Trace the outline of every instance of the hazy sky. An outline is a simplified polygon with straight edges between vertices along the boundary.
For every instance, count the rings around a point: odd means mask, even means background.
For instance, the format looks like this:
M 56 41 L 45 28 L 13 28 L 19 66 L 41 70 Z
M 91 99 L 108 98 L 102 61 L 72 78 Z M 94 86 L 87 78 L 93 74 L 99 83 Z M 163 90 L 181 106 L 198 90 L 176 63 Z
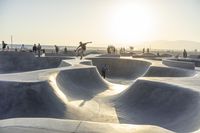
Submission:
M 93 41 L 95 45 L 114 43 L 122 43 L 120 44 L 132 43 L 140 41 L 165 40 L 183 40 L 200 41 L 200 0 L 0 0 L 0 39 L 5 40 L 8 44 L 10 41 L 10 36 L 13 35 L 14 43 L 29 43 L 31 44 L 39 42 L 43 44 L 60 44 L 75 45 L 80 41 Z

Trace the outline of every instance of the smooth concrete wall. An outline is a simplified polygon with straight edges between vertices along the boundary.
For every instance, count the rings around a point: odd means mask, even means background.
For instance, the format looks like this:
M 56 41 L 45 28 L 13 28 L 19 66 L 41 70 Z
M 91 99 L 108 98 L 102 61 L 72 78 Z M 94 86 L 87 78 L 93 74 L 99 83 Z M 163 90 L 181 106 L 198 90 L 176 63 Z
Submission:
M 85 61 L 81 61 L 80 64 L 92 66 L 93 65 L 91 60 L 83 60 Z
M 0 52 L 0 73 L 4 73 L 21 72 L 30 71 L 44 69 L 50 68 L 54 68 L 58 67 L 63 59 L 69 59 L 65 57 L 36 57 L 32 54 L 34 53 L 26 52 Z
M 163 59 L 162 62 L 163 64 L 171 67 L 175 67 L 187 69 L 195 69 L 195 64 L 191 62 L 180 61 L 176 61 L 171 59 Z
M 174 133 L 170 131 L 160 127 L 148 125 L 136 125 L 124 124 L 97 122 L 84 121 L 74 120 L 62 120 L 58 119 L 40 118 L 17 118 L 13 119 L 9 119 L 0 121 L 0 132 L 3 133 Z
M 118 54 L 103 54 L 98 56 L 99 57 L 114 57 L 119 58 L 121 56 Z
M 195 71 L 191 70 L 182 69 L 173 67 L 164 67 L 154 66 L 150 66 L 150 67 L 146 73 L 145 73 L 144 77 L 190 77 L 195 75 L 196 73 Z
M 196 59 L 200 59 L 200 55 L 189 55 L 188 58 Z
M 72 66 L 70 63 L 65 60 L 62 60 L 58 67 L 63 67 Z
M 138 124 L 157 125 L 164 128 L 177 132 L 183 133 L 195 131 L 199 129 L 200 125 L 200 103 L 199 105 L 200 96 L 198 91 L 194 91 L 190 89 L 164 83 L 145 80 L 138 80 L 132 85 L 123 93 L 117 98 L 116 97 L 117 101 L 114 101 L 116 109 L 120 123 Z
M 53 89 L 49 84 L 47 81 L 35 82 L 12 82 L 0 81 L 0 119 L 14 118 L 21 117 L 41 117 L 62 118 L 66 118 L 66 116 L 65 112 L 67 109 L 66 105 L 63 102 L 60 98 L 58 98 Z
M 179 61 L 190 62 L 194 63 L 196 67 L 200 67 L 200 59 L 196 59 L 188 58 L 179 58 L 177 59 L 173 59 L 171 60 Z
M 138 60 L 129 59 L 111 58 L 90 58 L 88 59 L 92 60 L 93 65 L 97 67 L 98 70 L 101 74 L 101 70 L 105 63 L 108 67 L 109 71 L 107 73 L 107 77 L 110 78 L 114 78 L 127 79 L 132 80 L 137 78 L 143 75 L 147 70 L 151 64 L 150 62 Z
M 109 85 L 103 80 L 96 67 L 92 66 L 92 67 L 78 69 L 68 70 L 64 70 L 60 72 L 59 73 L 56 78 L 57 84 L 59 87 L 66 95 L 69 100 L 88 100 L 92 98 L 99 93 L 104 91 L 109 88 Z

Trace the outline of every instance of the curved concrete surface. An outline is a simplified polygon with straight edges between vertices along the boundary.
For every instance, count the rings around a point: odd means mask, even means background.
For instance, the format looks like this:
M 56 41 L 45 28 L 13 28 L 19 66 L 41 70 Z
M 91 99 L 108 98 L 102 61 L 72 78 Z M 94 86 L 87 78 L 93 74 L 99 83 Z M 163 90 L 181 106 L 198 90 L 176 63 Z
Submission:
M 181 68 L 188 69 L 193 69 L 191 70 L 195 69 L 195 64 L 192 62 L 181 61 L 177 61 L 172 59 L 163 59 L 162 62 L 163 64 L 168 66 Z
M 107 77 L 113 79 L 111 78 L 127 79 L 132 80 L 137 78 L 141 76 L 146 72 L 148 68 L 151 64 L 150 62 L 139 60 L 123 59 L 123 60 L 119 58 L 87 58 L 91 60 L 92 60 L 93 65 L 97 67 L 98 70 L 101 74 L 101 69 L 105 63 L 108 66 L 109 70 L 108 74 L 107 72 Z
M 56 95 L 53 91 L 52 87 L 47 83 L 49 82 L 32 82 L 34 83 L 26 82 L 11 82 L 1 81 L 0 84 L 0 119 L 14 118 L 19 117 L 48 117 L 63 118 L 65 115 L 66 106 L 65 105 Z
M 172 60 L 179 61 L 190 62 L 194 63 L 196 67 L 200 67 L 200 60 L 199 59 L 185 58 L 177 58 L 179 59 L 174 59 Z
M 109 86 L 101 77 L 96 68 L 96 67 L 79 69 L 69 70 L 64 70 L 59 72 L 56 78 L 57 84 L 63 91 L 69 99 L 76 99 L 88 100 L 92 98 L 98 94 L 99 93 L 104 91 L 109 88 Z
M 81 61 L 80 64 L 87 65 L 93 65 L 91 60 L 83 60 L 85 61 Z
M 174 55 L 168 54 L 161 54 L 160 57 L 172 57 Z
M 144 80 L 137 80 L 137 82 L 128 88 L 128 90 L 121 95 L 117 100 L 116 105 L 117 110 L 119 119 L 121 123 L 138 124 L 147 124 L 156 125 L 172 130 L 176 132 L 189 132 L 194 131 L 198 129 L 200 125 L 200 110 L 199 112 L 200 106 L 200 102 L 199 104 L 200 99 L 199 92 L 194 91 L 187 88 L 180 87 L 162 83 Z
M 103 54 L 98 56 L 99 57 L 114 57 L 119 58 L 121 56 L 118 54 Z
M 133 54 L 132 57 L 135 58 L 153 58 L 158 57 L 153 53 L 142 53 L 140 54 Z
M 0 52 L 0 73 L 8 73 L 19 72 L 30 71 L 43 69 L 54 68 L 58 67 L 63 59 L 70 59 L 72 58 L 62 57 L 43 57 L 37 58 L 39 57 L 34 57 L 33 53 L 27 52 Z
M 19 119 L 12 119 L 0 121 L 0 129 L 1 133 L 12 133 L 10 132 L 20 133 L 24 132 L 33 133 L 37 132 L 38 133 L 89 133 L 87 132 L 94 133 L 108 133 L 112 132 L 117 133 L 160 133 L 173 133 L 170 131 L 159 127 L 153 126 L 144 125 L 142 126 L 136 125 L 122 124 L 102 123 L 91 122 L 85 121 L 62 120 L 54 119 L 46 119 L 42 118 L 38 119 L 26 119 L 23 118 Z
M 145 74 L 144 77 L 190 77 L 195 75 L 197 73 L 194 71 L 184 69 L 182 69 L 171 67 L 163 67 L 155 66 L 151 66 Z
M 165 133 L 178 132 L 182 133 L 189 132 L 198 133 L 200 128 L 200 98 L 199 94 L 200 86 L 200 72 L 197 70 L 189 70 L 164 66 L 161 61 L 140 59 L 136 60 L 132 59 L 112 58 L 89 58 L 93 61 L 81 60 L 77 59 L 63 60 L 59 67 L 34 71 L 4 74 L 0 74 L 0 120 L 0 133 L 26 133 L 36 133 L 86 132 L 106 133 L 107 132 L 127 133 L 131 132 L 138 133 Z M 123 79 L 122 82 L 126 80 L 132 81 L 132 84 L 128 85 L 113 84 L 103 79 L 98 70 L 103 63 L 109 64 L 110 70 L 109 78 L 113 80 Z M 28 53 L 19 53 L 24 56 Z M 7 58 L 10 58 L 7 52 Z M 27 58 L 34 58 L 27 56 Z
M 188 57 L 188 58 L 195 59 L 199 59 L 200 57 L 200 55 L 199 54 L 191 55 L 191 53 Z
M 59 65 L 58 67 L 64 67 L 71 66 L 71 64 L 66 61 L 68 60 L 62 60 Z

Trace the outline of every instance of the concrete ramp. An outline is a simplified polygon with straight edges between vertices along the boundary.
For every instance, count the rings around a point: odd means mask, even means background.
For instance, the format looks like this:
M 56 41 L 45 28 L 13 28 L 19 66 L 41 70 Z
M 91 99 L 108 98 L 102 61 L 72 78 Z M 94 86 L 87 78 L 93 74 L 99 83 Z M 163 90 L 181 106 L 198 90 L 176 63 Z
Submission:
M 113 79 L 113 78 L 120 79 L 133 80 L 143 75 L 147 70 L 151 64 L 150 62 L 139 60 L 126 59 L 114 58 L 90 58 L 88 59 L 92 60 L 93 65 L 97 67 L 98 70 L 101 74 L 101 69 L 105 63 L 106 64 L 107 64 L 109 68 L 109 73 L 108 71 L 107 77 Z
M 144 77 L 191 77 L 195 75 L 196 73 L 195 71 L 183 69 L 172 67 L 164 67 L 154 66 L 150 66 L 150 67 L 146 73 L 145 73 Z
M 85 121 L 64 120 L 55 119 L 33 118 L 28 118 L 30 119 L 24 118 L 16 119 L 11 119 L 0 121 L 0 132 L 3 133 L 112 133 L 162 133 L 173 133 L 170 131 L 159 127 L 147 125 L 139 125 L 121 124 L 105 123 L 101 123 Z
M 54 68 L 58 67 L 63 59 L 68 59 L 70 58 L 62 57 L 41 57 L 39 58 L 34 56 L 33 53 L 27 52 L 12 52 L 8 51 L 10 52 L 0 52 L 0 73 L 6 73 L 21 72 L 37 70 L 43 69 Z
M 180 68 L 185 69 L 189 69 L 194 70 L 195 68 L 195 63 L 193 62 L 181 61 L 171 58 L 173 59 L 170 58 L 168 59 L 164 59 L 163 58 L 162 63 L 167 66 Z
M 106 58 L 88 58 L 91 60 L 79 60 L 79 58 L 72 60 L 62 60 L 63 57 L 57 57 L 35 58 L 31 53 L 21 52 L 13 52 L 9 53 L 6 52 L 0 54 L 0 73 L 10 73 L 8 74 L 0 74 L 0 119 L 5 119 L 0 121 L 0 133 L 8 133 L 13 132 L 22 133 L 29 132 L 33 133 L 37 132 L 41 133 L 82 132 L 111 133 L 109 132 L 123 133 L 121 132 L 129 133 L 133 132 L 138 133 L 161 133 L 178 132 L 183 133 L 194 132 L 198 132 L 200 128 L 200 97 L 199 93 L 200 85 L 199 81 L 200 77 L 198 70 L 189 70 L 164 66 L 160 61 L 140 59 Z M 105 81 L 100 75 L 101 69 L 104 64 L 109 65 L 109 71 Z M 133 83 L 123 85 L 110 83 L 111 79 L 114 81 L 118 80 L 123 81 L 130 81 Z M 31 71 L 37 69 L 44 69 L 46 70 Z M 52 69 L 45 69 L 51 67 L 59 67 Z
M 96 67 L 91 66 L 91 67 L 77 69 L 69 70 L 64 70 L 59 72 L 56 78 L 57 84 L 60 89 L 65 93 L 69 100 L 88 100 L 92 98 L 97 95 L 97 94 L 102 92 L 109 88 L 109 83 L 102 79 L 96 68 Z
M 65 116 L 65 112 L 67 109 L 66 105 L 64 104 L 62 100 L 59 99 L 48 82 L 44 81 L 40 82 L 12 82 L 0 81 L 0 119 L 14 118 L 19 117 L 43 117 L 60 118 L 64 118 Z
M 116 108 L 118 115 L 120 123 L 143 124 L 148 124 L 157 125 L 164 128 L 177 132 L 183 133 L 184 132 L 191 132 L 199 129 L 200 125 L 200 106 L 199 102 L 200 98 L 199 93 L 190 89 L 180 87 L 159 82 L 155 82 L 146 80 L 137 80 L 137 82 L 128 88 L 127 91 L 120 95 L 116 103 Z
M 200 67 L 200 60 L 199 59 L 191 58 L 180 58 L 176 59 L 171 59 L 177 61 L 189 62 L 194 63 L 195 67 Z

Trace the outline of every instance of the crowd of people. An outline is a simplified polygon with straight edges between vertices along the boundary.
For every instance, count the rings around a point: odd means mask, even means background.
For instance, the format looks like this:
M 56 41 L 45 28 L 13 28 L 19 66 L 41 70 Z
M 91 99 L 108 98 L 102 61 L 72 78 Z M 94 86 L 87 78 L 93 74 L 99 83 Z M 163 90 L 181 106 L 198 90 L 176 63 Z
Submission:
M 43 54 L 45 54 L 45 49 L 42 49 L 42 47 L 39 42 L 38 45 L 34 44 L 31 51 L 29 48 L 29 50 L 26 48 L 24 44 L 22 44 L 19 50 L 21 52 L 25 52 L 29 51 L 34 53 L 38 55 L 39 58 L 41 56 L 41 52 Z M 80 56 L 80 59 L 82 59 L 84 55 L 84 53 L 86 50 L 86 46 L 88 43 L 92 43 L 93 42 L 89 42 L 83 43 L 84 42 L 79 42 L 79 46 L 74 50 L 77 56 Z M 7 44 L 3 41 L 2 42 L 2 51 L 9 51 L 9 45 Z M 56 55 L 57 54 L 59 54 L 59 50 L 60 52 L 59 46 L 55 45 L 54 46 Z M 64 47 L 63 52 L 66 54 L 68 52 L 67 47 Z M 18 51 L 17 47 L 16 49 L 15 47 L 15 51 Z
M 45 49 L 42 49 L 42 47 L 39 42 L 38 45 L 34 44 L 32 48 L 32 50 L 31 50 L 27 48 L 26 48 L 24 44 L 21 45 L 20 49 L 14 48 L 15 51 L 26 52 L 26 51 L 30 51 L 36 54 L 40 57 L 41 53 L 44 54 L 45 54 Z M 82 43 L 84 42 L 79 42 L 79 45 L 78 46 L 74 51 L 77 56 L 80 56 L 80 59 L 82 59 L 86 50 L 86 46 L 88 43 L 92 43 L 93 42 L 88 42 Z M 118 52 L 116 48 L 114 47 L 116 46 L 110 45 L 107 48 L 107 53 L 110 54 L 116 54 Z M 2 42 L 2 51 L 10 51 L 9 45 L 3 41 Z M 59 54 L 60 50 L 59 46 L 55 45 L 54 44 L 55 54 Z M 126 51 L 124 47 L 122 47 L 121 49 L 120 47 L 119 53 L 121 54 L 126 53 Z M 183 51 L 182 57 L 184 58 L 187 58 L 187 52 L 185 48 Z M 148 47 L 147 49 L 143 48 L 142 51 L 142 53 L 149 53 L 150 51 L 150 50 Z M 63 53 L 65 53 L 65 55 L 68 51 L 66 45 L 63 49 Z M 133 52 L 134 47 L 130 47 L 130 51 Z M 160 56 L 160 54 L 161 53 L 157 52 L 156 56 Z M 12 50 L 12 46 L 11 44 L 11 48 Z
M 86 50 L 86 45 L 90 43 L 91 43 L 93 42 L 88 42 L 82 43 L 84 42 L 79 42 L 79 43 L 78 47 L 74 50 L 76 54 L 76 56 L 80 56 L 80 59 L 82 59 L 84 55 L 84 53 Z M 39 42 L 38 45 L 34 44 L 31 51 L 32 52 L 40 57 L 41 55 L 41 53 L 45 55 L 45 49 L 42 49 L 42 47 Z M 107 64 L 104 64 L 101 68 L 101 74 L 103 78 L 105 78 L 107 73 L 108 71 L 109 73 L 109 69 Z M 107 49 L 107 51 L 109 54 L 114 53 L 116 52 L 116 48 L 112 45 L 109 45 Z M 9 51 L 9 45 L 7 44 L 3 41 L 2 42 L 2 51 Z M 28 50 L 26 49 L 24 44 L 22 44 L 20 50 L 20 52 L 25 52 Z M 54 45 L 56 55 L 57 54 L 58 54 L 60 49 L 59 48 L 57 45 Z M 185 48 L 183 51 L 183 58 L 187 58 L 187 52 Z M 143 53 L 147 52 L 148 54 L 150 50 L 148 47 L 145 52 L 145 49 L 144 47 L 142 50 L 142 54 Z M 125 52 L 125 48 L 121 48 L 120 50 L 120 54 L 121 53 Z M 64 47 L 64 53 L 67 53 L 67 47 Z M 159 52 L 157 52 L 157 56 L 160 56 Z M 17 51 L 17 48 L 15 48 L 15 51 Z M 133 51 L 133 48 L 132 49 Z
M 45 53 L 45 49 L 41 49 L 43 48 L 41 46 L 39 42 L 38 45 L 34 44 L 32 48 L 33 49 L 29 51 L 36 53 L 35 54 L 37 53 L 38 55 L 39 58 L 41 54 L 41 50 L 44 54 Z M 9 51 L 9 45 L 7 44 L 3 41 L 2 42 L 2 51 Z M 27 49 L 24 44 L 22 44 L 19 50 L 21 51 L 19 52 L 26 52 L 27 50 Z M 16 47 L 15 49 L 16 53 L 18 50 Z

